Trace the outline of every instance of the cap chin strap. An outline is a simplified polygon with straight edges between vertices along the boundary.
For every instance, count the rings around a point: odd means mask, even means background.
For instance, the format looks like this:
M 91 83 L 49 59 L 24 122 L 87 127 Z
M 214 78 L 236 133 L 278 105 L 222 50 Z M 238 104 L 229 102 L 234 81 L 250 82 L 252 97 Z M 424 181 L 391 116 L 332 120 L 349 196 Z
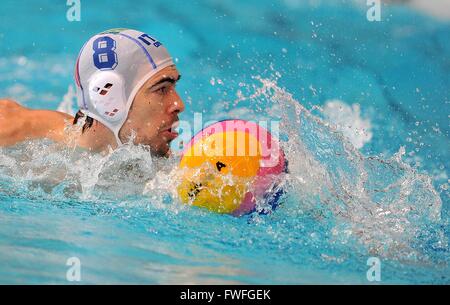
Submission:
M 115 138 L 118 146 L 119 147 L 123 145 L 122 141 L 120 139 L 118 134 L 120 130 L 116 133 L 115 131 L 114 134 Z

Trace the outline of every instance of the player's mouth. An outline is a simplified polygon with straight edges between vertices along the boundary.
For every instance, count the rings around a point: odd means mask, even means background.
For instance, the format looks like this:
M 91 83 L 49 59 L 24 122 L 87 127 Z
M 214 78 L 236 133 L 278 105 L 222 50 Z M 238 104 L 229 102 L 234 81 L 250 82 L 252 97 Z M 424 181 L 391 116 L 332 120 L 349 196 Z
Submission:
M 179 125 L 179 121 L 177 119 L 171 126 L 163 128 L 161 132 L 161 135 L 165 137 L 168 141 L 171 141 L 177 137 L 178 137 L 179 133 L 176 130 L 176 129 Z

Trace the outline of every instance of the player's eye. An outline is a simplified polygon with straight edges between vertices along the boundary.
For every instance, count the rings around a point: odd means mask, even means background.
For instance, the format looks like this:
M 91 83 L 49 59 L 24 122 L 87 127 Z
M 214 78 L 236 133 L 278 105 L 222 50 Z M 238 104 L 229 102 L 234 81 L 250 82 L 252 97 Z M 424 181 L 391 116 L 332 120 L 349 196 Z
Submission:
M 154 91 L 155 92 L 158 94 L 163 95 L 167 94 L 171 89 L 172 88 L 170 84 L 169 85 L 165 85 L 159 88 Z
M 163 87 L 162 87 L 155 91 L 159 94 L 166 94 L 168 92 L 168 88 L 165 86 Z

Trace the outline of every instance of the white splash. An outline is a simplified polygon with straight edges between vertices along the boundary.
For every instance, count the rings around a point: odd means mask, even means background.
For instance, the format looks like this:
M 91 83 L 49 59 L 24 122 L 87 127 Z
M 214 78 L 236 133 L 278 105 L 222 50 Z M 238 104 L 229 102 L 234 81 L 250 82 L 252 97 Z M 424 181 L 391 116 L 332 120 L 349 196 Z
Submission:
M 363 119 L 361 116 L 360 105 L 356 104 L 348 105 L 344 102 L 339 100 L 329 100 L 323 108 L 323 112 L 329 122 L 335 125 L 337 130 L 341 131 L 346 138 L 358 149 L 362 148 L 366 143 L 370 142 L 372 136 L 371 127 L 371 123 L 369 119 Z
M 64 95 L 63 99 L 60 103 L 57 108 L 57 111 L 63 112 L 73 116 L 75 115 L 74 104 L 74 99 L 76 102 L 76 93 L 72 85 L 69 85 L 67 93 Z

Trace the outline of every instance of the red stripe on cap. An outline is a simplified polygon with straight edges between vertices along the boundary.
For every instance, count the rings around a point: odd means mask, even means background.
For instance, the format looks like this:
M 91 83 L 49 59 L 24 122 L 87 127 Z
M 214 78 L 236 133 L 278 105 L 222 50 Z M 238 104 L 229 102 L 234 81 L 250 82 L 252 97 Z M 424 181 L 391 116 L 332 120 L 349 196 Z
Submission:
M 75 67 L 74 76 L 76 84 L 80 87 L 81 87 L 79 73 L 79 64 L 80 56 L 78 56 L 77 61 Z

